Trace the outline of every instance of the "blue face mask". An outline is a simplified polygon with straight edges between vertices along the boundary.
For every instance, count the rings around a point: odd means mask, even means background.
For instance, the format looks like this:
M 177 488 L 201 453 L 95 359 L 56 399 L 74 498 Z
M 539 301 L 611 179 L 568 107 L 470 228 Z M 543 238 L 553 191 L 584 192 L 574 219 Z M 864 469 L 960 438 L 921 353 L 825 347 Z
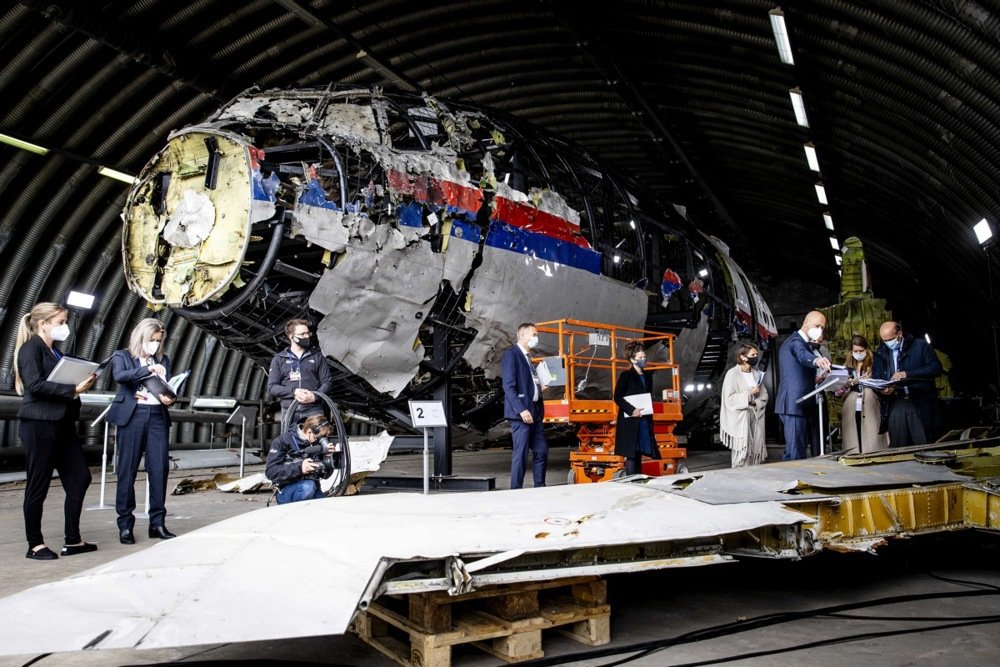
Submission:
M 895 338 L 888 341 L 884 341 L 885 345 L 891 350 L 895 350 L 899 347 L 900 341 Z
M 640 358 L 642 359 L 633 359 L 632 362 L 636 367 L 640 368 L 644 368 L 646 364 L 646 359 L 644 358 Z

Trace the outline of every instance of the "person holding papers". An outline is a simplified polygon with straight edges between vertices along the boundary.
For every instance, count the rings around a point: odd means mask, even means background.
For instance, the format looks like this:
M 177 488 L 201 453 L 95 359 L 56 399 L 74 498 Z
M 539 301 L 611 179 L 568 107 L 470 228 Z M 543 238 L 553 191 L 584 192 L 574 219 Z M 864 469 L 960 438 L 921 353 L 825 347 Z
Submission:
M 634 341 L 625 345 L 624 354 L 632 365 L 620 374 L 615 387 L 614 400 L 619 409 L 616 425 L 615 454 L 625 457 L 625 475 L 637 474 L 641 472 L 641 461 L 643 455 L 656 459 L 660 458 L 659 451 L 654 438 L 652 413 L 652 372 L 645 371 L 646 355 L 642 342 Z
M 63 356 L 53 345 L 54 341 L 64 341 L 70 336 L 66 309 L 55 303 L 39 303 L 20 319 L 15 347 L 16 388 L 23 400 L 18 412 L 20 438 L 26 452 L 27 476 L 23 508 L 28 549 L 26 557 L 35 560 L 55 560 L 59 556 L 45 545 L 41 530 L 43 507 L 55 468 L 66 494 L 64 509 L 65 523 L 65 541 L 61 553 L 65 556 L 95 551 L 98 546 L 84 542 L 80 533 L 80 520 L 85 494 L 92 478 L 77 433 L 77 425 L 81 404 L 78 396 L 91 387 L 96 377 L 93 373 L 76 384 L 51 382 L 47 379 Z
M 844 365 L 853 372 L 847 383 L 833 393 L 844 400 L 841 415 L 843 451 L 854 450 L 860 453 L 868 453 L 888 448 L 889 440 L 886 434 L 879 434 L 880 416 L 880 401 L 874 390 L 864 386 L 862 382 L 871 378 L 874 357 L 866 337 L 856 334 L 851 341 L 851 353 Z
M 904 334 L 898 322 L 886 321 L 881 325 L 879 334 L 882 342 L 874 356 L 872 376 L 877 379 L 888 380 L 896 383 L 881 390 L 883 414 L 887 415 L 887 422 L 890 446 L 899 447 L 926 444 L 938 424 L 937 397 L 934 379 L 943 372 L 942 366 L 933 349 L 923 338 Z
M 760 359 L 758 347 L 753 342 L 743 341 L 738 344 L 736 352 L 737 362 L 727 373 L 724 379 L 721 393 L 720 436 L 722 444 L 731 450 L 731 468 L 762 464 L 767 457 L 765 437 L 765 409 L 768 399 L 768 392 L 762 383 L 764 372 L 755 369 Z
M 168 444 L 170 417 L 167 408 L 175 400 L 173 395 L 153 392 L 146 385 L 151 375 L 163 380 L 170 376 L 170 361 L 163 353 L 163 342 L 166 332 L 164 324 L 155 318 L 145 318 L 131 332 L 128 348 L 116 351 L 112 357 L 113 376 L 119 387 L 106 418 L 108 423 L 117 425 L 117 479 L 116 502 L 117 520 L 121 544 L 135 544 L 134 532 L 136 500 L 134 486 L 141 458 L 145 455 L 145 466 L 149 488 L 149 538 L 165 539 L 176 537 L 165 526 L 165 497 L 169 463 Z
M 815 401 L 811 400 L 799 404 L 798 399 L 816 388 L 817 371 L 830 372 L 831 362 L 818 352 L 826 324 L 826 317 L 820 311 L 811 311 L 806 316 L 800 329 L 787 337 L 778 349 L 778 386 L 775 403 L 775 412 L 782 421 L 786 445 L 783 460 L 794 460 L 808 458 L 811 449 L 810 444 L 816 431 L 812 416 L 816 414 Z

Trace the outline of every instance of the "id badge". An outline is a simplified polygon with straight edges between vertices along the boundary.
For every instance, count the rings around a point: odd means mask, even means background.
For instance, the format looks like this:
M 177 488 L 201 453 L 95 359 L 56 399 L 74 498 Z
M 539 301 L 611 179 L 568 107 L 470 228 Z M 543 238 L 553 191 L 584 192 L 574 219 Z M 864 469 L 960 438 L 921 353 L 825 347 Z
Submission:
M 300 381 L 301 377 L 301 372 L 299 371 L 291 371 L 289 374 L 289 380 L 297 382 Z
M 863 398 L 860 394 L 856 399 L 856 411 L 860 411 L 859 412 L 863 410 Z

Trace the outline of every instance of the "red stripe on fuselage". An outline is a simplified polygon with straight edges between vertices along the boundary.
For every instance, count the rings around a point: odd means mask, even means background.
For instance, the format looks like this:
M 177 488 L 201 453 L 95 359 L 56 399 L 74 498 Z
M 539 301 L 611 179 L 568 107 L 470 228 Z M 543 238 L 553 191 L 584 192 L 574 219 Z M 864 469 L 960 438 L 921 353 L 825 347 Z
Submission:
M 495 199 L 496 205 L 495 210 L 491 220 L 496 220 L 530 231 L 587 248 L 591 247 L 588 241 L 580 232 L 579 227 L 560 217 L 526 204 L 513 201 L 498 195 Z
M 450 206 L 474 214 L 481 208 L 483 200 L 483 192 L 479 189 L 466 186 L 450 181 L 446 181 L 427 175 L 409 175 L 397 170 L 389 170 L 387 174 L 388 183 L 390 190 L 399 195 L 410 195 L 416 201 L 443 206 Z

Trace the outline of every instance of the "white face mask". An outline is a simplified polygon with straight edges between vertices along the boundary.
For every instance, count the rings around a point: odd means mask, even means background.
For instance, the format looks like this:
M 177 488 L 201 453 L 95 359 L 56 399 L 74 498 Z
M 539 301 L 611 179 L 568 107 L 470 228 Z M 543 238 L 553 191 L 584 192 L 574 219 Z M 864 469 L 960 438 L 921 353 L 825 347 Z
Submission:
M 860 361 L 864 361 L 868 353 L 864 352 L 853 352 L 852 355 L 855 360 Z
M 70 336 L 70 330 L 67 324 L 64 323 L 54 327 L 50 330 L 49 334 L 53 341 L 65 341 Z
M 151 356 L 156 354 L 158 350 L 160 345 L 160 341 L 148 341 L 143 344 L 143 348 L 146 353 Z
M 539 344 L 539 339 L 537 335 L 532 337 L 527 341 L 527 345 L 529 349 L 534 349 Z
M 823 334 L 823 329 L 820 327 L 812 327 L 806 332 L 809 339 L 813 341 L 819 341 Z

